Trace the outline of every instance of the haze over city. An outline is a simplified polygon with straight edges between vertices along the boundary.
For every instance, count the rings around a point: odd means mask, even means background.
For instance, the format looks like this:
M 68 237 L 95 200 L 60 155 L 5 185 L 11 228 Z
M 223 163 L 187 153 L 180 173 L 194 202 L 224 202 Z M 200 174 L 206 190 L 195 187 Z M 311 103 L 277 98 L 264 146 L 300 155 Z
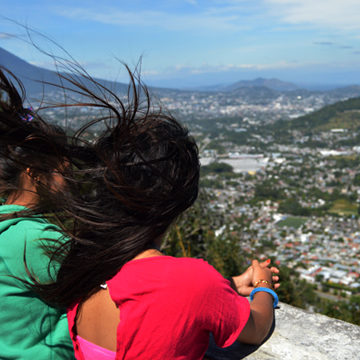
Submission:
M 341 86 L 360 83 L 360 75 L 357 69 L 360 56 L 360 3 L 355 0 L 320 0 L 316 2 L 308 0 L 207 0 L 160 0 L 149 2 L 143 0 L 125 1 L 108 0 L 100 2 L 91 0 L 52 2 L 47 1 L 1 0 L 0 37 L 0 46 L 33 64 L 53 69 L 51 59 L 45 57 L 21 39 L 26 39 L 26 27 L 45 35 L 62 46 L 94 76 L 107 79 L 125 80 L 125 73 L 119 72 L 119 59 L 134 66 L 142 55 L 142 71 L 145 81 L 151 85 L 179 88 L 207 86 L 217 84 L 223 84 L 260 77 L 275 78 L 305 86 Z M 51 47 L 49 42 L 32 33 L 33 39 L 48 51 Z

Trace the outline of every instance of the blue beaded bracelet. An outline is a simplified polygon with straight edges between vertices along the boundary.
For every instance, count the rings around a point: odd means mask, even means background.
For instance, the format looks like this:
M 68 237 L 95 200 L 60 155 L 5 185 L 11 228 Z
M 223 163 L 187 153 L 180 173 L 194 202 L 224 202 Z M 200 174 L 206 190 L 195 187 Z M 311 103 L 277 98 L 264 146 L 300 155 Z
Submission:
M 259 287 L 254 289 L 253 289 L 251 293 L 250 294 L 250 300 L 252 301 L 255 294 L 255 293 L 260 292 L 266 292 L 273 296 L 273 306 L 275 309 L 279 301 L 278 297 L 274 290 L 267 288 L 263 287 Z

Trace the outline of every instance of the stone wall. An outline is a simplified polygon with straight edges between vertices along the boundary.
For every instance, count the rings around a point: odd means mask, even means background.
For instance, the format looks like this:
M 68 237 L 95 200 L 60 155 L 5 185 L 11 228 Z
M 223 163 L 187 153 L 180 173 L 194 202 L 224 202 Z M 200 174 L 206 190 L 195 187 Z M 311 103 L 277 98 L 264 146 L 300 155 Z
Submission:
M 276 311 L 276 324 L 275 329 L 270 339 L 257 350 L 245 358 L 251 360 L 268 360 L 272 359 L 287 360 L 353 360 L 360 359 L 360 326 L 351 324 L 322 315 L 308 312 L 304 310 L 281 303 Z
M 275 328 L 270 338 L 258 349 L 254 346 L 241 344 L 236 343 L 230 347 L 225 349 L 220 349 L 216 347 L 212 338 L 205 358 L 213 360 L 237 360 L 245 358 L 251 360 L 360 360 L 360 326 L 354 325 L 322 315 L 306 311 L 283 303 L 279 303 L 279 308 L 275 310 Z

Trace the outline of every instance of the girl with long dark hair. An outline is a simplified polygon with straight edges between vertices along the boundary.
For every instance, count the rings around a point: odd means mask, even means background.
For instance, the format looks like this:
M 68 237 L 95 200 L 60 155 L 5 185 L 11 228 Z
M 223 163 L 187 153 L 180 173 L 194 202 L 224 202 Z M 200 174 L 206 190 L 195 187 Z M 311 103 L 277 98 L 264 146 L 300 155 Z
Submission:
M 86 75 L 78 76 L 61 76 L 67 85 L 60 85 L 82 97 L 82 101 L 60 106 L 99 109 L 99 115 L 81 128 L 66 144 L 56 143 L 58 151 L 66 161 L 68 172 L 62 176 L 66 179 L 66 191 L 46 193 L 49 203 L 56 202 L 61 209 L 57 217 L 67 235 L 67 241 L 52 242 L 48 249 L 53 261 L 59 260 L 61 264 L 55 281 L 43 282 L 32 276 L 31 287 L 42 299 L 53 306 L 68 308 L 69 329 L 77 359 L 201 359 L 206 352 L 211 332 L 218 346 L 225 347 L 237 341 L 260 344 L 267 334 L 273 321 L 273 309 L 277 299 L 273 283 L 278 281 L 277 270 L 267 262 L 260 264 L 255 260 L 245 273 L 233 278 L 234 291 L 228 281 L 202 259 L 165 257 L 160 250 L 162 240 L 167 230 L 181 213 L 193 204 L 198 194 L 199 163 L 197 146 L 184 127 L 159 107 L 152 107 L 147 89 L 129 71 L 131 82 L 126 104 L 114 93 Z M 99 133 L 91 142 L 83 137 L 95 124 Z M 251 291 L 253 300 L 250 304 L 242 295 L 249 295 Z
M 54 282 L 59 264 L 54 260 L 51 265 L 44 246 L 54 242 L 58 245 L 64 239 L 60 228 L 50 222 L 44 215 L 56 210 L 56 203 L 49 200 L 57 198 L 64 188 L 64 179 L 59 172 L 64 165 L 64 153 L 66 140 L 65 133 L 59 128 L 47 124 L 32 110 L 24 107 L 24 91 L 21 96 L 18 89 L 22 90 L 21 84 L 13 78 L 13 82 L 9 81 L 10 73 L 6 77 L 4 71 L 0 70 L 0 193 L 3 198 L 0 210 L 0 359 L 72 359 L 73 355 L 71 340 L 68 334 L 65 308 L 52 307 L 37 295 L 27 284 L 33 275 L 42 283 Z

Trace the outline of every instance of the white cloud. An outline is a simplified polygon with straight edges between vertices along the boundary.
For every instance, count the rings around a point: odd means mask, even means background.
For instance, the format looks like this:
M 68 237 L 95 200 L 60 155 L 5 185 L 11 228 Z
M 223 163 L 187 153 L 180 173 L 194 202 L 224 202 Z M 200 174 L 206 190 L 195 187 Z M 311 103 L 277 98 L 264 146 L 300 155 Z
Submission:
M 178 64 L 168 68 L 161 71 L 153 70 L 149 70 L 142 72 L 149 77 L 157 77 L 158 75 L 162 77 L 170 75 L 180 74 L 189 75 L 212 73 L 216 73 L 236 71 L 241 70 L 270 70 L 281 69 L 298 68 L 310 65 L 317 65 L 315 64 L 301 64 L 293 62 L 280 61 L 280 62 L 265 64 L 236 64 L 214 65 L 204 64 L 200 66 L 195 67 L 184 65 Z
M 74 18 L 80 20 L 88 20 L 106 24 L 121 25 L 150 26 L 164 28 L 170 30 L 194 30 L 198 29 L 213 30 L 237 30 L 242 28 L 239 22 L 239 16 L 235 14 L 218 15 L 205 12 L 201 13 L 187 14 L 166 13 L 161 11 L 125 11 L 114 9 L 102 9 L 100 10 L 80 8 L 72 8 L 70 12 L 69 9 L 57 9 L 57 12 L 62 16 Z
M 360 30 L 360 0 L 285 0 L 263 0 L 266 4 L 270 5 L 272 13 L 280 17 L 284 21 L 291 24 L 305 24 L 342 30 Z
M 162 75 L 162 72 L 161 72 L 157 70 L 143 70 L 141 73 L 142 76 L 157 76 Z
M 273 23 L 279 20 L 284 23 L 295 25 L 302 24 L 306 25 L 339 30 L 360 30 L 360 0 L 260 0 L 256 1 L 242 0 L 209 0 L 204 4 L 197 0 L 184 0 L 194 6 L 195 12 L 184 14 L 162 10 L 125 10 L 117 8 L 102 7 L 97 9 L 89 7 L 85 8 L 75 7 L 73 9 L 57 7 L 55 11 L 63 16 L 83 20 L 93 21 L 107 24 L 120 25 L 151 26 L 172 30 L 196 30 L 200 29 L 216 31 L 249 29 L 255 27 L 260 23 Z
M 245 0 L 208 0 L 204 2 L 197 0 L 182 0 L 192 5 L 192 12 L 184 13 L 174 12 L 171 7 L 164 8 L 154 7 L 150 10 L 140 9 L 129 10 L 118 7 L 83 7 L 65 8 L 59 6 L 53 9 L 60 15 L 74 19 L 121 26 L 152 27 L 168 30 L 183 31 L 199 31 L 216 32 L 229 31 L 234 32 L 254 30 L 258 28 L 266 27 L 274 29 L 285 24 L 287 32 L 290 25 L 301 25 L 307 28 L 318 28 L 326 31 L 329 30 L 353 32 L 360 29 L 360 0 L 259 0 L 255 1 Z
M 299 67 L 299 64 L 295 62 L 280 61 L 275 63 L 261 64 L 229 64 L 218 67 L 218 71 L 224 71 L 239 70 L 244 69 L 261 70 L 276 69 L 295 68 Z
M 17 36 L 9 33 L 1 32 L 0 33 L 0 39 L 11 39 L 15 37 Z
M 26 61 L 32 65 L 43 68 L 47 69 L 54 70 L 56 69 L 54 63 L 54 61 L 50 61 L 32 60 L 31 60 Z

